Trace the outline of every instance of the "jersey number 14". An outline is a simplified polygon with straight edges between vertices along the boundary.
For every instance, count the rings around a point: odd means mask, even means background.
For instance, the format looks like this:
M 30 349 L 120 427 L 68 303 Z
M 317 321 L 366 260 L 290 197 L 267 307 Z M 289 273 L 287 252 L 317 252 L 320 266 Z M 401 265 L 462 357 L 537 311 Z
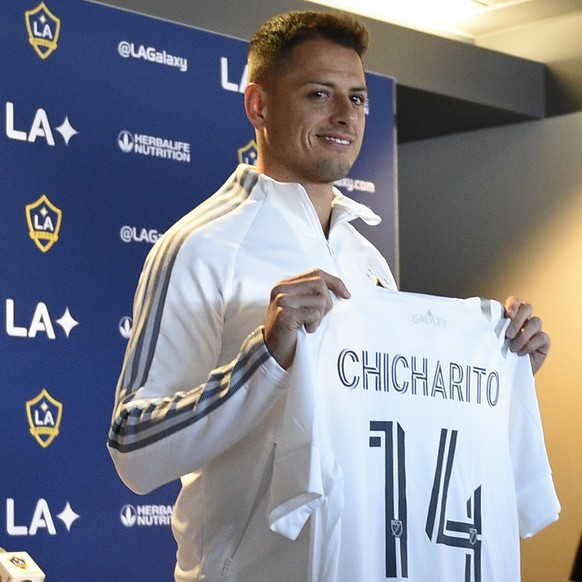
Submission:
M 457 430 L 441 429 L 433 486 L 428 507 L 425 532 L 431 542 L 465 551 L 464 582 L 481 582 L 481 538 L 482 530 L 481 507 L 481 486 L 473 492 L 466 505 L 467 521 L 447 520 L 447 504 L 458 434 Z M 385 558 L 386 578 L 408 578 L 408 530 L 405 457 L 406 435 L 400 424 L 389 421 L 370 421 L 370 431 L 376 434 L 369 437 L 369 447 L 384 447 L 385 467 Z

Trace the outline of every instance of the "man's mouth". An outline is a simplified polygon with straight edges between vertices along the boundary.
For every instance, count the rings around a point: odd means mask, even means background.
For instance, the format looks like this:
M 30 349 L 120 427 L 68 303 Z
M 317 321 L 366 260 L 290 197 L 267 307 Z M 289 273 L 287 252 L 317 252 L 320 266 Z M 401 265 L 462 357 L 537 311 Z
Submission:
M 319 138 L 325 141 L 326 141 L 338 144 L 344 146 L 348 146 L 352 143 L 351 139 L 344 138 L 336 136 L 326 135 L 320 135 Z

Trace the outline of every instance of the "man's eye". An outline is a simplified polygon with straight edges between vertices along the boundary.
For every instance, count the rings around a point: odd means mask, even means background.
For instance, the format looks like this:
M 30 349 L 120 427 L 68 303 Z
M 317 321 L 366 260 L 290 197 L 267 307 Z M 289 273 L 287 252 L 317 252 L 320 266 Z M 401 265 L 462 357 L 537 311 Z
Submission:
M 352 102 L 357 105 L 365 105 L 366 101 L 366 97 L 363 95 L 352 95 L 351 98 Z
M 316 90 L 311 93 L 311 96 L 316 99 L 323 99 L 329 96 L 328 92 L 323 90 Z

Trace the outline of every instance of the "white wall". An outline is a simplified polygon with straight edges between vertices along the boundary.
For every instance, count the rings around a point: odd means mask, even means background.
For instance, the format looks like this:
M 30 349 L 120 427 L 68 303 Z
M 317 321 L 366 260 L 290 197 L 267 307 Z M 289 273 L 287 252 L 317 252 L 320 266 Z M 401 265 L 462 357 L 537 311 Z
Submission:
M 582 112 L 556 118 L 412 143 L 399 148 L 401 259 L 401 284 L 406 289 L 457 296 L 482 295 L 503 299 L 510 294 L 517 294 L 533 304 L 553 342 L 549 358 L 537 377 L 537 387 L 549 454 L 562 507 L 561 520 L 523 544 L 523 582 L 566 582 L 569 577 L 582 526 L 582 383 L 578 366 L 581 358 L 582 297 Z

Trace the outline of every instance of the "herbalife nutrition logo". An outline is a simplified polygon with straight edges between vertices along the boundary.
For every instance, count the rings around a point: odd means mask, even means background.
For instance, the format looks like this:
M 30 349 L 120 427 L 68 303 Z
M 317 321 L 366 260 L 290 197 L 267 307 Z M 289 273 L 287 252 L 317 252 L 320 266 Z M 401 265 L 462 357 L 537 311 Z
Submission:
M 180 162 L 190 162 L 190 144 L 186 142 L 182 142 L 159 137 L 135 133 L 124 130 L 118 134 L 118 147 L 125 153 L 133 153 L 147 156 L 167 159 Z
M 130 528 L 135 526 L 139 527 L 166 526 L 170 526 L 173 512 L 173 506 L 167 505 L 139 505 L 135 506 L 130 504 L 126 504 L 121 508 L 120 515 L 121 523 L 126 527 Z

